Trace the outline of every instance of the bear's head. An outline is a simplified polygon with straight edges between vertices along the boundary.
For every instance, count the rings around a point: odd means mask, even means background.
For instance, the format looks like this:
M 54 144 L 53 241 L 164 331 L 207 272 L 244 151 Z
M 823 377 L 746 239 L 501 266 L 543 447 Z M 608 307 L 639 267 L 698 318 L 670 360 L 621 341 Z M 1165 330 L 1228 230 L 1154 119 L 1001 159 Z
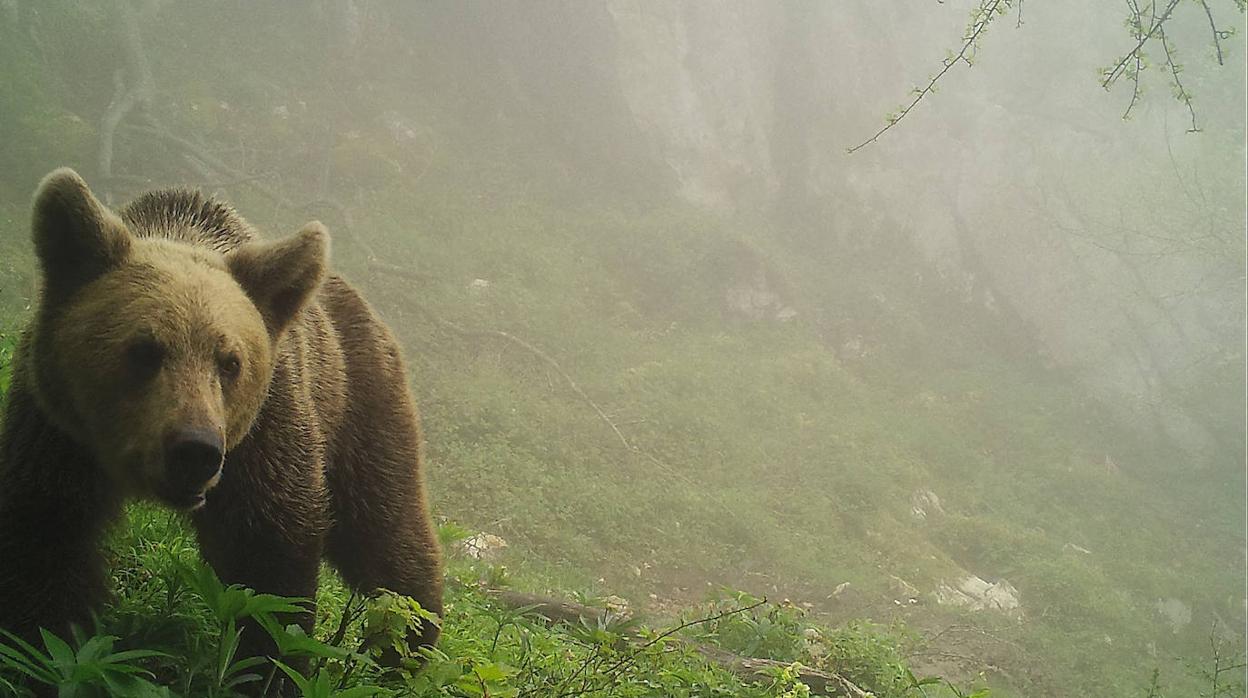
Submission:
M 121 495 L 153 498 L 179 508 L 192 509 L 204 504 L 204 493 L 219 481 L 225 453 L 243 440 L 265 401 L 281 335 L 311 299 L 326 273 L 328 237 L 320 223 L 310 223 L 294 236 L 272 242 L 249 241 L 225 253 L 156 235 L 135 236 L 119 217 L 99 202 L 76 172 L 61 168 L 44 179 L 35 195 L 32 234 L 43 277 L 43 290 L 31 340 L 29 358 L 34 396 L 55 425 L 88 449 Z

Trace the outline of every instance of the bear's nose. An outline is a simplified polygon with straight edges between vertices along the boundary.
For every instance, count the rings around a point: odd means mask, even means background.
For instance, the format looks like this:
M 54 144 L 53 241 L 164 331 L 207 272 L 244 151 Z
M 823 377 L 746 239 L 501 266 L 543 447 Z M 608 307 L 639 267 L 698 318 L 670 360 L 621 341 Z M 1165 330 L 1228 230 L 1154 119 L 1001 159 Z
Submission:
M 218 432 L 205 429 L 192 428 L 178 431 L 170 439 L 166 448 L 166 468 L 172 478 L 192 488 L 198 488 L 213 478 L 221 468 L 224 454 L 224 444 L 222 436 Z

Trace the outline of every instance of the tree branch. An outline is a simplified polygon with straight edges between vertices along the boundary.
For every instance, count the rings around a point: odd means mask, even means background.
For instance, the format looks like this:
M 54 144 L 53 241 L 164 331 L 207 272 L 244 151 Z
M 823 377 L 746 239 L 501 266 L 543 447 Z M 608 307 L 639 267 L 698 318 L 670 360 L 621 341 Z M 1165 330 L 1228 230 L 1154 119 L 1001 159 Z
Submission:
M 1175 62 L 1173 54 L 1163 28 L 1159 32 L 1159 39 L 1166 57 L 1166 62 L 1170 70 L 1176 91 L 1175 95 L 1178 100 L 1184 103 L 1189 112 L 1191 123 L 1188 133 L 1195 133 L 1200 131 L 1197 122 L 1197 118 L 1192 103 L 1190 94 L 1182 83 L 1179 75 L 1183 68 Z
M 1155 20 L 1147 33 L 1138 39 L 1137 43 L 1127 54 L 1123 55 L 1119 62 L 1111 69 L 1104 72 L 1105 77 L 1101 84 L 1102 88 L 1108 90 L 1126 70 L 1127 63 L 1137 56 L 1144 46 L 1169 18 L 1175 7 L 1179 4 L 1180 0 L 1172 0 L 1159 18 L 1154 15 Z
M 847 153 L 851 154 L 876 141 L 885 133 L 894 127 L 914 109 L 922 99 L 933 92 L 938 81 L 955 65 L 961 61 L 971 66 L 969 55 L 975 47 L 978 40 L 997 14 L 1002 13 L 1008 8 L 1010 0 L 986 0 L 973 16 L 961 48 L 957 55 L 943 60 L 943 67 L 929 82 L 924 88 L 916 90 L 914 99 L 897 114 L 889 117 L 885 126 L 865 141 L 848 149 Z
M 1224 61 L 1222 49 L 1220 44 L 1220 40 L 1223 34 L 1216 26 L 1211 10 L 1206 0 L 1199 0 L 1207 16 L 1212 34 L 1217 55 L 1218 65 L 1224 65 Z
M 1126 121 L 1141 95 L 1140 78 L 1143 67 L 1143 51 L 1135 53 L 1134 64 L 1129 73 L 1133 83 L 1132 97 L 1121 118 Z M 1136 0 L 1126 0 L 1128 6 L 1132 13 L 1131 26 L 1135 37 L 1138 41 L 1144 34 L 1142 13 Z

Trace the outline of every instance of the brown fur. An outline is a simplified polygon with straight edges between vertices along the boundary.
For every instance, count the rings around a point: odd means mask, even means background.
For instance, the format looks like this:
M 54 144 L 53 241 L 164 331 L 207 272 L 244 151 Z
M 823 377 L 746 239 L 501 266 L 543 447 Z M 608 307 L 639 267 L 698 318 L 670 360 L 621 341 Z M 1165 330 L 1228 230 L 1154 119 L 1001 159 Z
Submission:
M 417 416 L 395 338 L 345 280 L 327 273 L 327 232 L 316 222 L 283 241 L 259 242 L 250 226 L 227 206 L 186 191 L 151 192 L 114 214 L 101 205 L 72 170 L 59 170 L 46 177 L 36 195 L 32 228 L 45 283 L 39 307 L 19 346 L 0 441 L 0 627 L 30 636 L 38 625 L 61 632 L 99 606 L 108 591 L 100 538 L 128 498 L 149 498 L 190 510 L 203 555 L 226 583 L 240 583 L 267 593 L 314 598 L 321 557 L 328 557 L 351 586 L 367 592 L 381 587 L 412 596 L 428 609 L 441 614 L 441 563 L 424 493 Z M 168 445 L 187 432 L 224 445 L 224 463 L 213 479 L 186 486 Z M 439 630 L 431 626 L 416 641 L 435 643 Z M 270 649 L 251 631 L 251 652 Z M 310 629 L 311 613 L 298 619 Z

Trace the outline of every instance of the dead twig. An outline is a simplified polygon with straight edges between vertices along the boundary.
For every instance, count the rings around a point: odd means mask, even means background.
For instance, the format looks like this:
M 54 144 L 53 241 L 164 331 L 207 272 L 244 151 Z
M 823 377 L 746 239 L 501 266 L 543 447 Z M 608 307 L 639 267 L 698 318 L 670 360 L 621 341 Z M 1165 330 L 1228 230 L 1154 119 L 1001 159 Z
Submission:
M 471 337 L 500 339 L 523 349 L 538 358 L 559 375 L 574 393 L 585 402 L 612 431 L 627 451 L 633 452 L 635 448 L 608 414 L 587 394 L 570 374 L 549 354 L 526 340 L 508 332 L 500 330 L 477 330 L 469 329 L 438 316 L 422 306 L 415 306 L 433 322 L 463 337 Z M 380 261 L 371 253 L 371 248 L 363 246 L 369 256 L 369 269 L 386 274 L 415 279 L 423 278 L 409 271 Z
M 715 622 L 734 615 L 751 611 L 768 602 L 764 599 L 750 605 L 730 609 L 711 616 L 686 621 L 646 640 L 640 632 L 628 631 L 623 634 L 624 639 L 636 645 L 634 649 L 611 665 L 594 664 L 593 674 L 605 676 L 606 685 L 594 687 L 583 684 L 576 689 L 566 688 L 591 666 L 592 660 L 588 660 L 572 675 L 561 682 L 561 691 L 556 696 L 566 698 L 604 690 L 646 650 L 664 641 L 673 642 L 695 650 L 711 663 L 748 682 L 770 681 L 777 670 L 790 668 L 791 663 L 741 656 L 724 649 L 700 643 L 672 638 L 678 633 L 693 626 Z M 595 622 L 603 616 L 605 610 L 539 595 L 503 590 L 487 590 L 486 594 L 506 608 L 524 608 L 552 623 L 580 624 L 584 621 Z M 849 698 L 865 698 L 870 694 L 839 674 L 798 666 L 797 678 L 819 694 Z
M 583 400 L 612 431 L 627 451 L 633 451 L 634 447 L 620 429 L 610 417 L 580 386 L 562 367 L 553 357 L 524 339 L 502 330 L 470 330 L 450 321 L 436 316 L 421 308 L 434 322 L 464 337 L 487 337 L 501 339 L 523 349 L 537 357 L 545 363 L 561 377 L 575 394 Z
M 727 610 L 711 616 L 686 621 L 657 635 L 638 647 L 636 652 L 620 660 L 609 668 L 608 673 L 614 673 L 635 661 L 639 653 L 690 627 L 712 623 L 736 615 L 746 613 L 762 606 L 768 602 L 765 597 L 754 603 Z

